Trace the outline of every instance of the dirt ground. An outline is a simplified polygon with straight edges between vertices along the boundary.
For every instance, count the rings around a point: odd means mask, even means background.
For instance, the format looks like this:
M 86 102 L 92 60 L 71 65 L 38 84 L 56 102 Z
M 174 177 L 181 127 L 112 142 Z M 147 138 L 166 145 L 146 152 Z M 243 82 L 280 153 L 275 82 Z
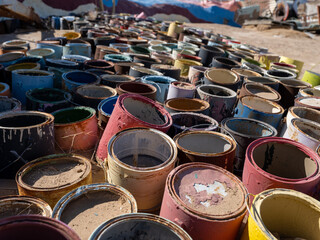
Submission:
M 230 26 L 217 24 L 200 24 L 188 23 L 187 26 L 201 27 L 200 28 L 213 30 L 214 33 L 220 33 L 234 38 L 242 42 L 259 47 L 269 48 L 269 52 L 283 56 L 285 56 L 305 62 L 304 70 L 311 70 L 320 73 L 320 36 L 313 34 L 313 38 L 302 32 L 291 30 L 281 29 L 257 30 L 256 28 L 252 29 L 236 28 Z M 35 42 L 47 37 L 60 36 L 66 31 L 46 31 L 28 30 L 24 29 L 11 34 L 4 34 L 0 35 L 0 43 L 8 40 L 17 39 L 23 39 Z

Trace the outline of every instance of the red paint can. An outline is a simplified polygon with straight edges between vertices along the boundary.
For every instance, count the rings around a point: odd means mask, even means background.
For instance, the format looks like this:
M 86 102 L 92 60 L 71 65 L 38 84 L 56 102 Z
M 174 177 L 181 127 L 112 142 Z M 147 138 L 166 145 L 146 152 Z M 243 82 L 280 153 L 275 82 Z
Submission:
M 170 220 L 177 224 L 188 232 L 191 237 L 196 240 L 216 239 L 217 240 L 235 239 L 237 235 L 243 219 L 246 213 L 246 199 L 247 191 L 242 183 L 236 176 L 220 167 L 205 163 L 187 163 L 179 166 L 170 172 L 167 178 L 164 195 L 160 212 L 160 216 Z
M 296 190 L 312 196 L 317 196 L 318 188 L 317 186 L 320 182 L 320 175 L 319 164 L 320 158 L 313 150 L 298 142 L 288 139 L 276 137 L 260 138 L 252 142 L 247 149 L 242 179 L 244 184 L 250 193 L 255 195 L 268 189 L 275 188 L 283 188 Z
M 172 119 L 170 115 L 161 105 L 150 99 L 146 97 L 136 94 L 122 94 L 118 99 L 103 134 L 98 147 L 96 156 L 98 161 L 103 161 L 107 159 L 108 155 L 108 151 L 107 149 L 109 140 L 113 135 L 122 130 L 134 127 L 143 127 L 156 129 L 166 133 L 172 125 Z

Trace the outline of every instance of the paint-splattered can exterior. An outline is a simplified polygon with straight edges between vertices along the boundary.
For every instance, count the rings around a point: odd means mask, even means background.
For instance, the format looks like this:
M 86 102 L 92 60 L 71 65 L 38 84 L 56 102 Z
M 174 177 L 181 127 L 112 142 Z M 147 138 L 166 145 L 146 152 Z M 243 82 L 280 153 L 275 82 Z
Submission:
M 202 64 L 196 61 L 185 59 L 177 59 L 176 61 L 175 59 L 174 67 L 176 67 L 180 69 L 181 69 L 180 77 L 181 76 L 188 76 L 189 70 L 191 65 L 192 66 L 202 66 Z
M 13 216 L 24 215 L 39 215 L 47 217 L 51 217 L 52 213 L 52 210 L 50 206 L 44 201 L 38 198 L 33 197 L 29 196 L 19 196 L 12 195 L 8 196 L 0 197 L 0 209 L 1 207 L 0 219 Z
M 2 96 L 0 96 L 0 113 L 7 111 L 13 111 L 11 112 L 21 111 L 21 102 L 18 100 L 14 98 L 10 98 Z
M 67 224 L 83 239 L 88 239 L 91 234 L 98 226 L 104 222 L 124 214 L 133 213 L 137 213 L 137 204 L 135 199 L 129 191 L 121 187 L 106 183 L 99 183 L 97 184 L 93 184 L 81 186 L 65 194 L 54 207 L 52 217 Z M 87 213 L 91 210 L 91 214 Z M 82 218 L 85 222 L 81 221 Z M 86 231 L 83 231 L 84 227 Z
M 195 86 L 189 83 L 181 82 L 175 81 L 177 82 L 172 82 L 169 86 L 169 87 L 166 100 L 167 99 L 178 98 L 193 98 L 195 94 L 195 90 L 196 90 Z
M 249 145 L 246 152 L 246 157 L 242 179 L 244 184 L 248 190 L 248 192 L 254 195 L 271 188 L 283 188 L 296 190 L 312 196 L 316 196 L 318 192 L 318 186 L 320 181 L 319 164 L 320 158 L 313 150 L 298 142 L 289 139 L 274 137 L 269 137 L 256 140 Z
M 1 157 L 0 166 L 0 176 L 3 178 L 14 178 L 15 175 L 18 169 L 27 162 L 39 157 L 54 153 L 55 149 L 54 144 L 54 124 L 53 126 L 54 117 L 50 114 L 33 111 L 21 111 L 19 112 L 5 112 L 0 115 L 0 135 L 1 139 L 0 152 Z
M 183 132 L 175 136 L 174 140 L 178 148 L 178 156 L 180 164 L 194 162 L 203 162 L 212 164 L 223 168 L 231 172 L 233 171 L 233 165 L 235 154 L 237 144 L 234 139 L 224 134 L 215 132 L 207 131 L 192 131 L 188 132 Z
M 108 168 L 107 172 L 108 178 L 108 182 L 122 187 L 130 191 L 137 201 L 139 211 L 150 212 L 154 212 L 160 209 L 161 201 L 163 194 L 166 178 L 169 173 L 175 166 L 177 159 L 177 148 L 173 140 L 168 136 L 162 132 L 154 129 L 142 128 L 130 128 L 122 131 L 114 135 L 110 140 L 108 146 Z
M 281 106 L 274 102 L 254 96 L 245 96 L 241 98 L 240 99 L 236 108 L 235 111 L 234 117 L 239 117 L 250 118 L 258 120 L 265 122 L 269 124 L 275 128 L 279 128 L 278 127 L 281 121 L 284 110 Z
M 66 108 L 56 111 L 52 113 L 55 118 L 54 122 L 55 136 L 55 140 L 57 145 L 60 149 L 65 150 L 71 152 L 74 150 L 88 150 L 94 148 L 98 140 L 98 125 L 96 116 L 96 112 L 93 108 L 87 107 L 72 107 L 70 108 Z
M 306 119 L 300 118 L 293 118 L 283 136 L 285 138 L 291 139 L 293 140 L 301 143 L 315 151 L 320 144 L 320 124 Z
M 58 201 L 67 193 L 80 186 L 92 183 L 91 163 L 87 158 L 74 154 L 54 154 L 36 159 L 23 166 L 17 173 L 16 177 L 16 181 L 20 195 L 37 197 L 45 201 L 53 208 Z M 55 182 L 53 178 L 38 182 L 34 180 L 34 176 L 38 176 L 40 178 L 46 177 L 46 173 L 50 176 L 61 174 Z
M 177 167 L 169 174 L 166 182 L 165 191 L 160 212 L 160 216 L 169 219 L 187 231 L 193 239 L 202 239 L 200 240 L 211 239 L 214 235 L 214 239 L 235 239 L 241 225 L 243 219 L 246 213 L 245 197 L 247 192 L 244 186 L 238 178 L 229 172 L 219 167 L 210 164 L 200 163 L 189 163 Z M 228 206 L 226 209 L 222 206 Z
M 190 240 L 192 239 L 184 230 L 174 223 L 164 218 L 155 215 L 144 213 L 135 213 L 131 214 L 126 214 L 115 218 L 105 222 L 98 227 L 92 234 L 88 240 L 118 239 L 137 239 L 142 238 L 151 239 L 157 236 L 157 239 L 162 240 L 170 239 L 173 240 Z
M 205 71 L 209 69 L 207 67 L 199 66 L 190 66 L 189 72 L 188 75 L 188 81 L 192 84 L 196 86 L 202 83 Z
M 101 138 L 97 151 L 96 157 L 98 161 L 103 161 L 107 159 L 108 153 L 107 147 L 110 139 L 113 135 L 120 131 L 128 128 L 137 127 L 144 127 L 156 129 L 166 133 L 172 125 L 172 119 L 170 115 L 161 105 L 150 99 L 140 95 L 132 94 L 124 94 L 119 96 L 106 128 Z M 144 114 L 144 112 L 148 109 L 149 114 Z
M 208 115 L 213 118 L 219 122 L 223 120 L 225 118 L 231 117 L 233 114 L 234 107 L 236 103 L 237 99 L 237 93 L 232 90 L 225 87 L 220 86 L 216 85 L 211 85 L 207 84 L 209 85 L 203 85 L 198 87 L 197 90 L 197 94 L 199 98 L 206 101 L 210 104 L 209 113 Z
M 320 233 L 319 225 L 311 219 L 318 219 L 320 215 L 320 205 L 318 201 L 308 195 L 292 190 L 277 188 L 279 189 L 273 189 L 267 190 L 255 196 L 253 203 L 252 203 L 247 225 L 242 236 L 241 240 L 252 240 L 256 239 L 263 240 L 268 240 L 277 239 L 290 236 L 293 239 L 317 239 Z
M 250 143 L 257 139 L 265 137 L 272 137 L 277 136 L 277 130 L 270 125 L 264 122 L 253 119 L 245 118 L 225 118 L 221 123 L 222 128 L 221 132 L 227 134 L 231 134 L 235 140 L 237 144 L 236 154 L 234 164 L 234 171 L 236 175 L 242 175 L 245 158 L 246 149 Z
M 47 217 L 31 215 L 23 215 L 21 216 L 17 216 L 6 218 L 0 220 L 0 234 L 2 239 L 27 239 L 40 240 L 44 239 L 49 240 L 80 240 L 79 236 L 69 227 L 63 223 L 57 220 Z

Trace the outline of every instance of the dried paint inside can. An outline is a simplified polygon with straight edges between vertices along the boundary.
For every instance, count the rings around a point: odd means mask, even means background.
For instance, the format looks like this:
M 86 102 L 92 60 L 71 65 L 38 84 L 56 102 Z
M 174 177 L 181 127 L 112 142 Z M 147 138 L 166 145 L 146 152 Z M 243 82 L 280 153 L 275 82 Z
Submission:
M 316 141 L 320 141 L 320 125 L 315 123 L 304 121 L 300 119 L 295 119 L 291 121 L 293 122 L 292 123 L 295 127 L 296 128 L 306 135 L 316 140 Z
M 53 114 L 55 118 L 55 124 L 66 124 L 73 123 L 85 120 L 90 118 L 94 114 L 93 111 L 89 110 L 89 108 L 84 108 L 78 107 L 80 108 L 75 108 L 63 109 L 58 111 Z
M 270 142 L 268 143 L 259 145 L 254 149 L 252 154 L 255 164 L 261 169 L 271 174 L 281 178 L 294 179 L 298 179 L 310 177 L 314 175 L 318 167 L 316 161 L 311 158 L 304 152 L 296 146 L 291 144 L 274 142 Z
M 260 86 L 256 84 L 252 84 L 248 83 L 247 85 L 246 83 L 246 89 L 251 93 L 256 96 L 273 101 L 279 100 L 280 99 L 280 95 L 279 95 L 275 92 L 262 85 Z
M 165 124 L 166 120 L 164 118 L 163 114 L 161 114 L 157 108 L 150 104 L 149 103 L 133 99 L 134 98 L 125 98 L 123 101 L 123 107 L 131 114 L 142 121 L 146 122 L 150 124 L 161 125 Z
M 90 98 L 107 98 L 111 96 L 115 96 L 116 94 L 116 92 L 111 89 L 110 89 L 107 87 L 96 85 L 85 85 L 80 87 L 75 91 L 80 95 Z
M 275 104 L 271 103 L 273 102 L 268 102 L 265 100 L 261 98 L 255 97 L 254 98 L 248 97 L 243 97 L 241 100 L 243 104 L 255 110 L 267 113 L 280 113 L 282 109 Z
M 300 98 L 299 102 L 305 105 L 312 107 L 320 108 L 320 98 L 306 97 L 301 99 Z
M 60 220 L 67 224 L 74 230 L 75 230 L 80 237 L 85 240 L 88 239 L 91 234 L 99 225 L 105 221 L 113 218 L 120 215 L 132 212 L 131 202 L 123 196 L 115 192 L 109 191 L 90 191 L 80 195 L 76 198 L 72 199 L 64 208 L 60 216 Z

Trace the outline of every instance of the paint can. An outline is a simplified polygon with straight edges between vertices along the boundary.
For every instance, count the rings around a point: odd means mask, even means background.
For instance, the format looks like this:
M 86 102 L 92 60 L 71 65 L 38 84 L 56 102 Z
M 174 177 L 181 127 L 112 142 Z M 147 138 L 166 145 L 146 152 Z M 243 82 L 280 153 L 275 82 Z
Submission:
M 100 82 L 100 78 L 96 75 L 87 71 L 74 70 L 76 71 L 71 71 L 63 73 L 62 76 L 62 85 L 65 90 L 72 92 L 79 86 L 87 84 L 99 84 Z
M 313 196 L 318 195 L 318 186 L 320 181 L 319 166 L 320 157 L 312 150 L 301 143 L 288 139 L 276 137 L 271 137 L 267 138 L 263 138 L 253 141 L 248 147 L 246 153 L 246 158 L 243 171 L 242 180 L 249 193 L 256 195 L 265 190 L 275 188 L 281 188 L 292 189 Z
M 198 131 L 196 130 L 205 131 L 214 131 L 218 126 L 219 125 L 217 121 L 210 117 L 206 115 L 197 113 L 189 112 L 180 112 L 176 113 L 172 113 L 171 115 L 173 122 L 172 126 L 168 133 L 169 136 L 173 137 L 179 133 L 181 132 L 188 131 Z
M 149 75 L 163 76 L 163 73 L 145 67 L 135 66 L 131 66 L 129 71 L 129 75 L 133 77 L 137 78 Z
M 36 49 L 32 49 L 26 52 L 26 55 L 30 57 L 44 58 L 45 59 L 54 58 L 55 52 L 55 50 L 51 48 L 34 48 Z
M 61 222 L 51 218 L 41 216 L 29 215 L 24 215 L 20 216 L 16 216 L 7 218 L 0 220 L 0 234 L 3 239 L 25 239 L 42 240 L 44 239 L 49 240 L 80 240 L 79 236 L 71 229 L 66 225 Z
M 12 40 L 6 41 L 2 43 L 2 47 L 10 47 L 14 46 L 25 47 L 29 49 L 30 49 L 30 45 L 28 41 L 19 39 L 16 39 Z
M 36 158 L 55 153 L 54 140 L 54 118 L 51 114 L 33 111 L 21 111 L 19 112 L 4 112 L 0 114 L 0 136 L 2 140 L 0 151 L 1 158 L 0 165 L 0 174 L 1 178 L 13 178 L 19 168 L 28 162 Z
M 251 240 L 256 239 L 263 240 L 280 239 L 284 238 L 291 239 L 317 239 L 320 233 L 320 230 L 317 222 L 310 219 L 318 219 L 320 215 L 320 205 L 318 201 L 307 195 L 296 191 L 278 188 L 279 189 L 272 189 L 264 191 L 256 195 L 252 203 L 247 225 L 241 239 L 244 240 Z
M 268 70 L 265 75 L 267 77 L 274 78 L 280 81 L 281 82 L 283 80 L 296 79 L 297 77 L 298 76 L 294 73 L 286 70 L 278 69 L 270 69 L 272 70 Z
M 160 209 L 166 178 L 170 171 L 174 169 L 177 158 L 177 147 L 171 138 L 159 130 L 147 128 L 133 128 L 123 130 L 115 134 L 110 140 L 108 146 L 108 161 L 107 168 L 108 182 L 122 187 L 130 191 L 137 201 L 139 211 L 150 212 L 155 212 Z
M 118 84 L 134 82 L 136 79 L 134 77 L 127 75 L 110 75 L 104 74 L 106 75 L 101 75 L 101 84 L 114 88 L 116 88 Z
M 81 186 L 69 192 L 59 200 L 59 201 L 55 206 L 53 212 L 52 217 L 65 223 L 70 227 L 83 239 L 88 239 L 97 227 L 104 222 L 124 214 L 133 213 L 137 213 L 137 206 L 136 201 L 129 191 L 121 187 L 106 183 L 94 184 Z
M 198 54 L 191 48 L 188 49 L 184 48 L 177 48 L 172 51 L 172 55 L 173 59 L 176 59 L 174 60 L 178 59 L 178 55 L 180 54 L 181 56 L 181 54 L 191 56 L 195 56 Z
M 151 239 L 157 236 L 157 239 L 162 240 L 170 239 L 173 240 L 191 240 L 191 237 L 181 228 L 177 225 L 170 221 L 164 218 L 155 215 L 143 213 L 137 213 L 133 214 L 126 214 L 115 218 L 105 222 L 98 227 L 92 234 L 88 240 L 117 239 L 137 239 L 144 238 Z
M 313 150 L 316 151 L 317 148 L 320 144 L 320 124 L 306 119 L 300 118 L 293 118 L 290 123 L 289 126 L 282 136 L 285 138 L 291 139 L 293 140 L 301 143 Z
M 114 96 L 103 100 L 99 103 L 98 108 L 98 125 L 102 131 L 103 130 L 104 130 L 106 126 L 113 111 L 115 105 L 118 98 L 118 96 Z
M 177 38 L 177 37 L 181 32 L 182 34 L 183 28 L 183 27 L 182 23 L 180 23 L 176 21 L 177 22 L 171 22 L 168 29 L 167 36 L 174 37 L 172 38 Z
M 178 152 L 179 164 L 194 162 L 203 162 L 212 164 L 223 168 L 233 173 L 233 165 L 235 154 L 237 144 L 233 138 L 221 133 L 209 131 L 191 131 L 187 132 L 183 132 L 178 134 L 173 138 L 178 148 Z
M 203 65 L 199 62 L 191 60 L 185 59 L 177 59 L 176 61 L 175 59 L 174 67 L 181 69 L 180 77 L 181 76 L 188 76 L 189 70 L 191 66 L 201 66 Z
M 57 110 L 71 106 L 71 101 L 72 97 L 71 94 L 65 91 L 55 88 L 35 88 L 37 89 L 33 89 L 26 92 L 26 109 L 29 110 L 39 111 L 44 112 L 51 113 Z
M 117 94 L 116 90 L 112 88 L 107 86 L 91 84 L 86 84 L 88 85 L 83 85 L 76 88 L 74 98 L 75 102 L 83 106 L 92 107 L 90 108 L 96 109 L 101 101 L 103 100 L 117 95 Z
M 11 93 L 10 92 L 10 86 L 8 84 L 1 82 L 0 83 L 0 96 L 10 97 Z
M 246 150 L 249 144 L 255 140 L 260 138 L 277 136 L 278 133 L 276 129 L 270 125 L 264 122 L 253 119 L 247 118 L 225 118 L 221 123 L 221 128 L 222 126 L 221 132 L 225 134 L 231 134 L 235 140 L 237 144 L 236 154 L 234 162 L 234 171 L 237 176 L 242 176 L 243 168 L 245 160 L 245 156 Z
M 199 53 L 199 55 L 198 55 L 201 59 L 201 64 L 202 62 L 203 66 L 208 67 L 211 63 L 213 58 L 216 57 L 221 57 L 225 56 L 225 51 L 217 47 L 211 46 L 201 46 Z
M 204 82 L 205 84 L 218 85 L 229 88 L 230 89 L 234 91 L 238 91 L 236 90 L 241 87 L 241 83 L 240 78 L 238 74 L 227 69 L 223 69 L 211 68 L 207 70 L 206 70 L 204 74 Z
M 199 98 L 206 101 L 210 104 L 209 113 L 208 115 L 213 118 L 219 122 L 223 120 L 224 118 L 231 117 L 233 114 L 234 107 L 236 103 L 237 99 L 237 94 L 232 90 L 228 88 L 216 85 L 213 85 L 209 84 L 207 85 L 202 85 L 197 88 L 197 94 Z
M 108 152 L 107 148 L 110 138 L 118 132 L 122 130 L 134 127 L 145 127 L 159 130 L 163 132 L 167 132 L 172 124 L 172 119 L 170 115 L 161 105 L 150 99 L 136 94 L 124 94 L 119 96 L 106 128 L 103 133 L 97 151 L 96 157 L 98 161 L 103 161 L 107 159 Z
M 261 77 L 263 76 L 259 73 L 248 69 L 236 68 L 232 68 L 231 71 L 235 72 L 240 78 L 241 85 L 243 82 L 244 84 L 244 79 L 250 77 Z
M 89 57 L 84 56 L 80 55 L 63 55 L 62 58 L 62 60 L 67 60 L 72 61 L 78 63 L 79 67 L 79 69 L 83 69 L 84 65 L 84 62 L 92 59 Z
M 124 52 L 129 52 L 130 48 L 130 45 L 125 43 L 110 43 L 109 46 L 113 48 L 115 48 L 119 50 L 123 53 Z
M 175 81 L 176 82 L 171 82 L 168 89 L 168 93 L 166 98 L 167 100 L 175 98 L 193 98 L 195 94 L 196 87 L 192 84 L 188 83 Z
M 201 66 L 190 66 L 188 76 L 188 81 L 192 84 L 196 86 L 201 84 L 203 83 L 203 79 L 205 71 L 209 69 L 209 68 Z
M 11 52 L 7 53 L 0 55 L 0 63 L 3 67 L 7 67 L 16 63 L 17 63 L 17 61 L 24 58 L 24 53 L 18 52 Z
M 138 66 L 143 67 L 144 65 L 143 63 L 127 62 L 118 62 L 120 63 L 115 63 L 114 67 L 115 71 L 116 74 L 119 75 L 128 75 L 130 70 L 130 67 L 133 66 Z
M 282 98 L 282 99 L 280 102 L 281 105 L 286 109 L 294 105 L 295 96 L 297 95 L 300 89 L 311 87 L 311 85 L 305 82 L 298 80 L 288 79 L 290 80 L 284 80 L 280 81 L 279 89 L 278 91 Z
M 241 98 L 240 98 L 234 112 L 234 117 L 239 117 L 250 118 L 262 121 L 267 123 L 277 129 L 281 121 L 283 113 L 284 113 L 284 109 L 278 104 L 269 100 L 254 96 L 245 96 Z
M 293 73 L 297 75 L 299 74 L 299 71 L 297 70 L 295 65 L 292 65 L 284 63 L 272 63 L 271 66 L 270 70 L 286 70 Z
M 12 71 L 12 96 L 18 99 L 24 106 L 26 103 L 26 92 L 31 89 L 40 88 L 52 88 L 53 86 L 53 73 L 46 71 L 29 69 L 23 70 L 25 69 L 19 69 L 21 70 L 16 70 Z
M 306 72 L 305 70 L 303 77 L 302 76 L 302 81 L 304 81 L 310 83 L 312 86 L 313 87 L 320 85 L 320 74 L 318 73 L 307 70 Z
M 178 80 L 180 79 L 180 74 L 181 70 L 180 69 L 170 65 L 162 64 L 152 64 L 151 67 L 152 70 L 155 70 L 163 74 L 164 75 L 175 79 Z
M 161 62 L 160 60 L 152 57 L 144 56 L 135 56 L 133 62 L 140 63 L 144 64 L 144 67 L 149 68 L 152 66 L 150 65 L 156 64 L 160 64 Z
M 48 68 L 48 71 L 53 73 L 54 75 L 54 87 L 59 89 L 62 88 L 62 75 L 67 72 L 75 70 L 80 68 L 80 66 L 78 63 L 67 60 L 58 60 L 48 59 L 48 61 L 46 61 L 46 64 Z M 49 62 L 49 60 L 53 60 L 53 62 Z
M 37 197 L 45 201 L 53 208 L 58 201 L 66 194 L 72 190 L 82 185 L 91 184 L 92 180 L 91 169 L 91 163 L 87 158 L 74 154 L 54 154 L 36 159 L 21 167 L 16 176 L 16 181 L 20 195 Z
M 165 103 L 164 102 L 167 98 L 169 87 L 172 84 L 170 83 L 176 82 L 176 80 L 170 77 L 164 76 L 155 76 L 149 75 L 151 76 L 145 76 L 141 78 L 141 82 L 147 84 L 149 84 L 157 88 L 155 100 L 161 103 Z
M 81 38 L 81 34 L 77 32 L 67 32 L 63 34 L 63 38 L 64 37 L 68 40 L 72 40 L 79 39 Z M 67 19 L 68 18 L 63 17 L 61 18 L 65 18 L 65 20 L 70 21 L 68 20 Z M 71 18 L 73 18 L 72 16 Z
M 104 60 L 89 60 L 84 62 L 84 69 L 97 69 L 105 71 L 110 71 L 114 72 L 114 64 L 113 62 L 109 62 Z
M 8 111 L 13 112 L 21 111 L 21 102 L 18 100 L 14 98 L 10 98 L 2 96 L 0 96 L 0 113 Z
M 63 56 L 70 55 L 78 55 L 87 57 L 91 58 L 91 45 L 86 43 L 68 43 L 64 46 L 63 47 Z
M 28 50 L 28 48 L 23 46 L 9 46 L 5 47 L 1 46 L 0 49 L 0 51 L 1 55 L 6 53 L 15 52 L 20 52 L 24 54 L 25 55 Z
M 274 90 L 278 91 L 279 87 L 279 81 L 273 78 L 265 77 L 245 77 L 243 83 L 250 82 L 260 83 L 261 84 L 266 85 L 274 89 Z
M 266 65 L 262 63 L 251 58 L 245 58 L 241 60 L 241 64 L 243 64 L 248 63 L 253 64 L 263 69 L 266 69 Z
M 244 186 L 238 178 L 229 172 L 221 168 L 211 164 L 201 163 L 190 163 L 181 165 L 176 168 L 168 175 L 160 213 L 160 216 L 172 221 L 187 231 L 193 239 L 210 240 L 214 235 L 214 239 L 222 240 L 227 239 L 235 239 L 239 230 L 246 212 L 246 202 L 245 197 L 247 192 Z
M 157 99 L 156 98 L 157 92 L 158 91 L 156 87 L 150 84 L 135 82 L 129 82 L 125 83 L 121 83 L 117 85 L 116 90 L 119 96 L 120 95 L 127 93 L 130 94 L 139 94 L 139 95 L 147 97 L 153 100 Z
M 242 65 L 238 62 L 228 58 L 222 57 L 217 57 L 213 58 L 211 63 L 210 66 L 212 68 L 219 68 L 231 70 L 233 68 L 240 68 L 241 66 Z
M 104 59 L 104 56 L 107 54 L 119 54 L 120 52 L 120 50 L 106 46 L 102 45 L 96 45 L 96 49 L 94 57 L 94 59 Z
M 92 108 L 79 106 L 80 107 L 76 107 L 66 108 L 53 112 L 54 120 L 55 140 L 58 147 L 63 150 L 71 152 L 75 150 L 88 150 L 94 148 L 99 138 L 98 128 L 96 115 L 96 111 Z
M 297 60 L 282 56 L 280 58 L 280 61 L 278 62 L 283 63 L 281 62 L 285 63 L 295 65 L 297 69 L 299 72 L 298 77 L 299 75 L 302 71 L 304 63 L 304 62 Z
M 164 104 L 165 109 L 170 113 L 185 112 L 190 112 L 201 113 L 205 114 L 208 113 L 210 105 L 207 101 L 199 99 L 193 98 L 192 99 L 188 98 L 173 98 L 165 101 Z
M 246 69 L 247 69 L 257 72 L 263 76 L 265 76 L 265 75 L 267 71 L 267 70 L 256 65 L 248 62 L 246 61 L 242 63 L 241 68 Z
M 298 106 L 310 108 L 317 110 L 320 110 L 320 97 L 302 97 L 294 100 L 294 106 Z
M 276 91 L 270 87 L 262 84 L 252 82 L 250 83 L 244 83 L 242 86 L 242 87 L 238 93 L 238 98 L 240 98 L 244 96 L 255 96 L 272 101 L 278 103 L 279 103 L 281 99 L 281 95 Z
M 52 213 L 52 210 L 50 206 L 44 201 L 38 198 L 37 198 L 29 196 L 9 195 L 11 196 L 6 196 L 0 197 L 0 209 L 1 207 L 0 219 L 6 218 L 7 217 L 23 215 L 38 215 L 47 217 L 51 217 Z
M 304 89 L 300 89 L 298 94 L 297 97 L 297 98 L 302 97 L 320 97 L 320 89 L 312 88 L 302 88 Z
M 105 59 L 103 60 L 109 61 L 114 63 L 123 62 L 132 62 L 132 58 L 130 56 L 122 54 L 105 54 L 103 58 Z

